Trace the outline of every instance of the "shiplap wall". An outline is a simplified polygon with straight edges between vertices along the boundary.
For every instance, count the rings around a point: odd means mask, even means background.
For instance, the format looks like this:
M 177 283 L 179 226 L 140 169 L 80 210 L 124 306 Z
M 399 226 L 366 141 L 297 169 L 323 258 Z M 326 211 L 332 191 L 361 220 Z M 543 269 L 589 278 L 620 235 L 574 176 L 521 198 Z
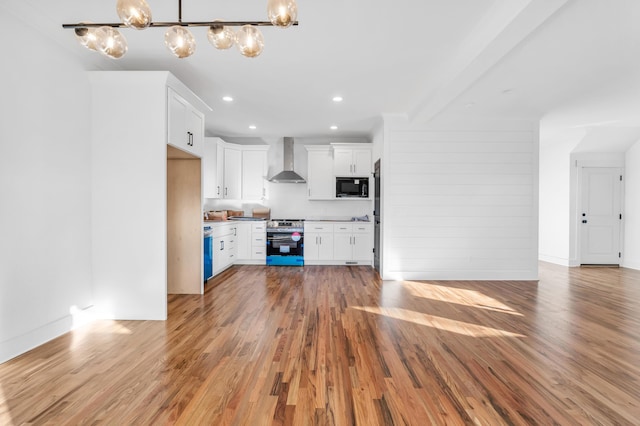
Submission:
M 402 126 L 392 125 L 385 128 L 383 182 L 383 217 L 385 238 L 383 276 L 388 279 L 471 279 L 528 280 L 537 278 L 538 174 L 538 133 L 535 124 L 519 122 L 469 128 L 449 130 L 411 130 Z

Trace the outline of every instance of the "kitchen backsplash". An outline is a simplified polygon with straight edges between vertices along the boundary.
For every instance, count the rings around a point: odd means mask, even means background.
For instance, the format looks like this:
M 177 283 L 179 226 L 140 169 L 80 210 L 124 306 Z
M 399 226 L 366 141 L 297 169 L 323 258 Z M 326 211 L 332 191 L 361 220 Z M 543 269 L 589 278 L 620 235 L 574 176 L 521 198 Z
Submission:
M 307 199 L 307 184 L 283 184 L 267 183 L 268 198 L 261 203 L 253 203 L 236 200 L 205 199 L 204 210 L 243 210 L 249 217 L 254 207 L 270 207 L 272 218 L 298 218 L 321 217 L 348 217 L 368 215 L 373 217 L 373 202 L 369 200 L 357 200 L 311 201 Z

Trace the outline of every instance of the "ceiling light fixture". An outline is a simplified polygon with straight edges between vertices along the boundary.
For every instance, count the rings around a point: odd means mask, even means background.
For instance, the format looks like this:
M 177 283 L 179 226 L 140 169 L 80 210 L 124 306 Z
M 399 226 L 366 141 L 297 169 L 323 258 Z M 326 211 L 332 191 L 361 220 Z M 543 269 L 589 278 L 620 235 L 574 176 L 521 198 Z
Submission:
M 255 125 L 249 125 L 249 129 L 254 130 L 257 128 Z
M 223 96 L 222 100 L 226 102 L 232 102 L 233 100 L 234 99 L 230 96 Z
M 116 11 L 122 22 L 116 23 L 102 23 L 82 22 L 75 24 L 62 24 L 63 28 L 75 30 L 76 37 L 81 44 L 91 50 L 97 51 L 113 59 L 121 58 L 128 50 L 126 39 L 117 29 L 126 27 L 140 30 L 148 28 L 161 27 L 169 28 L 165 34 L 165 45 L 177 58 L 184 58 L 193 54 L 196 46 L 195 39 L 187 27 L 209 27 L 207 36 L 211 44 L 218 49 L 227 49 L 236 44 L 241 54 L 248 57 L 256 57 L 263 51 L 264 39 L 258 26 L 274 26 L 282 28 L 298 25 L 296 0 L 267 0 L 267 15 L 270 21 L 223 21 L 219 20 L 198 22 L 182 22 L 182 0 L 178 0 L 178 22 L 153 22 L 151 10 L 145 0 L 116 0 Z M 240 27 L 237 33 L 231 27 Z
M 329 129 L 333 130 L 337 130 L 339 128 L 335 125 L 333 125 L 329 127 L 331 128 Z
M 335 96 L 332 98 L 333 102 L 337 102 L 335 103 L 341 102 L 343 101 L 343 97 L 341 96 Z

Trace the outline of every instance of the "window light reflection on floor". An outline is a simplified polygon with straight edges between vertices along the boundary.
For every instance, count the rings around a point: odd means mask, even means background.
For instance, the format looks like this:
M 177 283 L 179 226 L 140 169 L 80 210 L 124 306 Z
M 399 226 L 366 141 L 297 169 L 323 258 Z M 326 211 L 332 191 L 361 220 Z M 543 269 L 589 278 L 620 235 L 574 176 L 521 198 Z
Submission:
M 439 285 L 428 282 L 404 281 L 403 285 L 413 296 L 417 297 L 457 304 L 467 306 L 519 316 L 523 315 L 507 305 L 476 290 L 463 289 L 459 288 Z
M 416 324 L 438 329 L 444 331 L 455 333 L 472 337 L 509 337 L 524 338 L 524 335 L 484 326 L 450 319 L 395 307 L 356 306 L 352 306 L 353 309 L 384 316 L 395 319 L 411 322 Z

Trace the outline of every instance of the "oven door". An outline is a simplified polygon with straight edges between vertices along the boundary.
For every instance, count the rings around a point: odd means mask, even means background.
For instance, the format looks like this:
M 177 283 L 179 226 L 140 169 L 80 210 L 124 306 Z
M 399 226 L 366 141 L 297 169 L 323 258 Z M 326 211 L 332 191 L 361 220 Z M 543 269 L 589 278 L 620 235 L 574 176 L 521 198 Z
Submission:
M 303 237 L 302 233 L 282 232 L 267 232 L 267 256 L 272 256 L 276 255 L 285 256 L 303 256 Z
M 300 266 L 304 265 L 303 252 L 304 243 L 303 238 L 303 234 L 298 232 L 267 232 L 267 257 L 266 261 L 267 265 L 277 265 Z

